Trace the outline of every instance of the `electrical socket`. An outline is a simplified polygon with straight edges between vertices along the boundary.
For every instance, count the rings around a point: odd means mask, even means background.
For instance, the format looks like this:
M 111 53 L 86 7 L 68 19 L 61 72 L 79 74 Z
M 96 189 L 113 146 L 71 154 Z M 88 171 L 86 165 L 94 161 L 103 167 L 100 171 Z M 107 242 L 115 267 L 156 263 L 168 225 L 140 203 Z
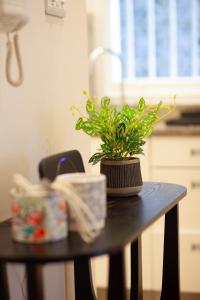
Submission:
M 66 12 L 65 1 L 66 0 L 45 0 L 45 7 L 46 5 L 45 10 L 46 14 L 56 16 L 61 18 L 65 17 Z

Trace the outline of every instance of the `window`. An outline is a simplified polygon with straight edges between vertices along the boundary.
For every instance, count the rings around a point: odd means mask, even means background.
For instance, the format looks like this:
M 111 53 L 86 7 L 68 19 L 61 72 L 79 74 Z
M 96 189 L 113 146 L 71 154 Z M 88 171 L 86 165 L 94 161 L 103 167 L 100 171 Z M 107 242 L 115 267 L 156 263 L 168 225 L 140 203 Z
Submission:
M 93 36 L 92 37 L 95 41 L 93 48 L 100 46 L 107 48 L 111 48 L 115 53 L 120 53 L 123 61 L 123 76 L 117 59 L 108 55 L 102 56 L 95 65 L 95 79 L 97 95 L 107 94 L 120 103 L 121 87 L 121 78 L 123 77 L 123 84 L 126 101 L 130 103 L 134 100 L 142 96 L 149 100 L 155 101 L 162 100 L 171 102 L 174 95 L 177 95 L 177 104 L 184 105 L 200 105 L 200 0 L 95 0 L 87 0 L 94 20 Z
M 124 77 L 128 79 L 145 77 L 196 77 L 200 75 L 200 0 L 119 0 L 120 20 L 120 33 L 121 53 L 124 64 Z
M 139 97 L 142 95 L 152 101 L 160 99 L 171 102 L 172 96 L 177 95 L 177 104 L 200 104 L 200 0 L 110 0 L 110 7 L 111 24 L 110 35 L 110 47 L 121 54 L 124 66 L 123 75 L 126 97 L 128 101 Z M 106 90 L 115 97 L 120 94 L 119 89 L 119 67 L 112 61 L 112 80 L 105 83 Z

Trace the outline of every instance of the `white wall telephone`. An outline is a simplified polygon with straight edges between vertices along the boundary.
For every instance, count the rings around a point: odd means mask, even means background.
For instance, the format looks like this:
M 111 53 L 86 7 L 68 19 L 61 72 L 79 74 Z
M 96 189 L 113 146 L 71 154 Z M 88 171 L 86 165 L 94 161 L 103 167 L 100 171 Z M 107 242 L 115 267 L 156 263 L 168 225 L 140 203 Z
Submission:
M 7 34 L 7 40 L 8 38 L 7 44 L 6 67 L 6 76 L 7 80 L 10 84 L 14 86 L 18 86 L 22 84 L 23 80 L 23 71 L 21 58 L 19 48 L 18 36 L 17 31 L 23 27 L 28 21 L 28 9 L 27 5 L 30 0 L 0 0 L 0 33 L 4 33 Z M 11 66 L 12 50 L 12 46 L 10 34 L 14 32 L 13 42 L 17 63 L 18 65 L 19 75 L 17 80 L 13 80 L 11 74 Z

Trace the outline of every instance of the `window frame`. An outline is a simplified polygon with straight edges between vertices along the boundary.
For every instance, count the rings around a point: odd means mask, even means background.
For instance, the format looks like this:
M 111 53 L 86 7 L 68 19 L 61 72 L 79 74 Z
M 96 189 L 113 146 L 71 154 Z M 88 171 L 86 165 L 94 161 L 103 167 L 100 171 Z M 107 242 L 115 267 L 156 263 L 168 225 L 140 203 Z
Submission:
M 125 92 L 125 102 L 131 104 L 134 100 L 138 100 L 142 96 L 153 103 L 162 100 L 167 103 L 171 103 L 175 94 L 177 98 L 177 105 L 200 105 L 200 77 L 162 77 L 158 78 L 154 77 L 150 77 L 146 78 L 125 79 L 122 81 Z M 110 48 L 117 53 L 120 53 L 120 40 L 116 33 L 119 29 L 119 15 L 116 17 L 117 2 L 120 1 L 112 0 L 109 1 L 105 0 L 101 0 L 103 8 L 100 11 L 98 6 L 96 10 L 93 1 L 93 9 L 91 12 L 94 19 L 94 24 L 100 28 L 95 38 L 96 40 L 96 46 L 94 43 L 93 47 L 100 45 L 107 48 Z M 101 85 L 101 93 L 100 97 L 106 94 L 114 99 L 115 104 L 121 104 L 121 94 L 120 90 L 121 86 L 121 77 L 119 65 L 114 67 L 115 60 L 113 58 L 111 62 L 105 59 L 103 66 L 104 70 L 111 70 L 110 76 L 102 76 L 102 68 L 97 68 L 98 76 L 102 78 L 103 83 Z M 92 0 L 88 0 L 89 4 Z M 115 34 L 110 34 L 115 31 Z

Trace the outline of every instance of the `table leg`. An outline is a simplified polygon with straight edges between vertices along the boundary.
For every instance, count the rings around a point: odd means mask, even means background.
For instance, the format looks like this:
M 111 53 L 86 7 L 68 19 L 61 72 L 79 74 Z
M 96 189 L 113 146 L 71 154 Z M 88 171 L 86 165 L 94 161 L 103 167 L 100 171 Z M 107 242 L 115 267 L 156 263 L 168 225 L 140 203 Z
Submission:
M 9 300 L 9 293 L 8 282 L 7 278 L 6 265 L 2 263 L 0 263 L 0 299 L 3 300 Z
M 178 213 L 178 205 L 175 205 L 165 216 L 165 228 L 164 243 L 163 266 L 162 289 L 161 296 L 161 300 L 180 300 L 180 280 L 179 275 L 180 277 L 179 270 L 179 227 L 178 220 L 179 222 Z
M 91 263 L 89 259 L 84 257 L 80 257 L 82 258 L 78 258 L 74 259 L 74 268 L 75 288 L 75 299 L 77 300 L 81 300 L 85 299 L 90 300 L 96 300 L 92 280 Z
M 44 299 L 43 290 L 42 270 L 42 266 L 38 264 L 31 263 L 27 263 L 26 266 L 27 284 L 27 299 L 30 300 L 42 300 Z
M 108 300 L 125 300 L 126 298 L 126 293 L 125 274 L 125 265 L 124 250 L 122 250 L 114 254 L 110 254 L 109 257 L 109 277 L 108 296 Z
M 143 300 L 142 280 L 142 246 L 141 235 L 138 239 L 131 244 L 131 287 L 130 300 Z

